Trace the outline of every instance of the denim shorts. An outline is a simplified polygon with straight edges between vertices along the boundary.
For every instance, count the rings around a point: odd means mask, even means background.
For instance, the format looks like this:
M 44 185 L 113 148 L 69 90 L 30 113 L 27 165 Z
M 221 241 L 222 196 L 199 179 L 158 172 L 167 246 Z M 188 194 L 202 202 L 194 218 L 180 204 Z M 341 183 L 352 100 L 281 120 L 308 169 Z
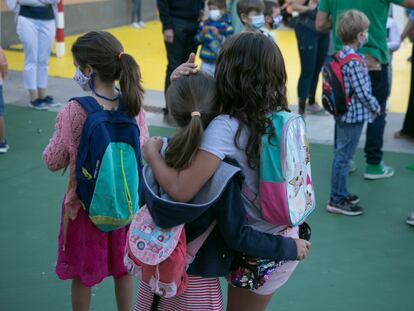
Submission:
M 0 116 L 3 116 L 4 114 L 4 104 L 3 89 L 3 85 L 0 84 Z

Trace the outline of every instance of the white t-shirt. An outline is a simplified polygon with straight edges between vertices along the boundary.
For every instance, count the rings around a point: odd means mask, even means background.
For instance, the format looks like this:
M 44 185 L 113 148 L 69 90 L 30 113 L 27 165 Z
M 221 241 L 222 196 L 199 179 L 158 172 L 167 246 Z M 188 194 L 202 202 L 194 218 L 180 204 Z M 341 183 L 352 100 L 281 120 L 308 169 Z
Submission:
M 247 157 L 245 152 L 249 136 L 249 131 L 245 126 L 242 130 L 238 142 L 240 149 L 235 145 L 235 138 L 237 130 L 239 126 L 239 121 L 235 118 L 223 114 L 213 119 L 204 132 L 201 144 L 199 148 L 216 156 L 222 160 L 227 157 L 236 160 L 240 166 L 245 178 L 245 183 L 253 192 L 258 193 L 259 175 L 258 170 L 249 168 Z M 245 206 L 246 210 L 249 215 L 249 224 L 254 228 L 260 231 L 275 234 L 285 229 L 287 226 L 279 226 L 265 222 L 262 218 L 260 211 L 245 200 Z

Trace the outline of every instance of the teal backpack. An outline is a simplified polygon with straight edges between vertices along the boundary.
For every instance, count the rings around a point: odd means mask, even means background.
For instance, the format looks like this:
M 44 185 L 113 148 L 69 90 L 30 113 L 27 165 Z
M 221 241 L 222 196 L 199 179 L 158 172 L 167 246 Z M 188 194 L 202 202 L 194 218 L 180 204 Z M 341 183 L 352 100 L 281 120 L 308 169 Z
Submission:
M 306 131 L 306 127 L 304 119 L 299 115 L 283 111 L 273 113 L 272 118 L 272 122 L 274 129 L 274 135 L 270 136 L 270 129 L 262 138 L 262 143 L 260 155 L 259 194 L 257 197 L 246 185 L 243 185 L 242 192 L 247 199 L 256 207 L 260 209 L 263 219 L 270 223 L 279 225 L 296 226 L 302 224 L 308 216 L 315 208 L 315 197 L 311 174 L 311 169 L 309 147 Z
M 77 193 L 87 214 L 96 227 L 102 231 L 107 232 L 121 228 L 131 223 L 134 215 L 139 207 L 139 183 L 142 169 L 140 145 L 140 132 L 135 119 L 127 115 L 121 100 L 120 108 L 115 111 L 103 110 L 92 96 L 71 99 L 77 101 L 87 113 L 81 136 L 76 163 Z

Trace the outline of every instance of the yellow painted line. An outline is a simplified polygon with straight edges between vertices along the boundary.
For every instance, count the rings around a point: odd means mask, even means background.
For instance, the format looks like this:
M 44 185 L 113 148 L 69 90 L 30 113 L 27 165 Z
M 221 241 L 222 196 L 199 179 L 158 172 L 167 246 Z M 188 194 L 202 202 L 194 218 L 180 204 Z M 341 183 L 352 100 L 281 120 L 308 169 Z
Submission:
M 147 89 L 163 91 L 167 59 L 161 33 L 161 24 L 157 21 L 147 22 L 145 29 L 133 29 L 127 26 L 109 29 L 108 30 L 118 38 L 122 43 L 126 52 L 134 56 L 139 64 L 142 72 L 144 87 Z M 410 64 L 406 60 L 411 53 L 411 45 L 405 42 L 401 49 L 394 54 L 394 62 L 393 89 L 391 94 L 389 110 L 393 112 L 405 112 L 407 107 L 410 79 Z M 288 95 L 290 103 L 297 103 L 297 83 L 300 72 L 300 63 L 299 59 L 296 39 L 293 31 L 275 31 L 276 39 L 281 49 L 285 59 L 288 76 Z M 78 35 L 65 37 L 67 55 L 62 58 L 51 57 L 49 64 L 49 75 L 57 77 L 73 78 L 74 70 L 73 61 L 70 52 L 70 48 Z M 10 69 L 22 71 L 23 66 L 23 53 L 16 51 L 6 51 Z M 21 45 L 17 45 L 13 48 L 21 48 Z M 318 94 L 321 92 L 319 85 Z

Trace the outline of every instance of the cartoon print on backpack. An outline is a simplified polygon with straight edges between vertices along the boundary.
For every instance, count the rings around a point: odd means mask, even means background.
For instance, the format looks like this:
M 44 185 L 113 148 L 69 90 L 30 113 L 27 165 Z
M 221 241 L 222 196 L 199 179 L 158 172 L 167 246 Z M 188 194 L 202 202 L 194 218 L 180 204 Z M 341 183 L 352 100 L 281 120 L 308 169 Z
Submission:
M 295 176 L 289 182 L 290 185 L 294 187 L 293 188 L 294 196 L 290 195 L 289 198 L 297 197 L 298 193 L 299 193 L 300 189 L 304 183 L 303 172 L 301 163 L 295 163 Z

